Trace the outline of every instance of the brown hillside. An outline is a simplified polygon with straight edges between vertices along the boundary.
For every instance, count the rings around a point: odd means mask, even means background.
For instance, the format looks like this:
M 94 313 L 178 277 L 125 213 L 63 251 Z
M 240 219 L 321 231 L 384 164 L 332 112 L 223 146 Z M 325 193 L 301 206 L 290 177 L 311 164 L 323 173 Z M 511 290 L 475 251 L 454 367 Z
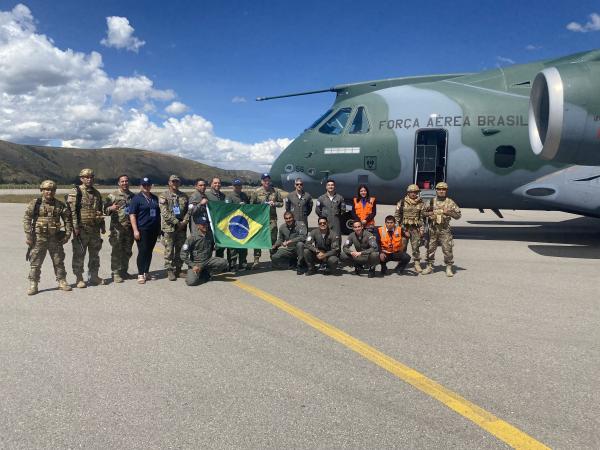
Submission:
M 166 184 L 169 175 L 174 173 L 180 176 L 184 184 L 192 184 L 196 178 L 209 178 L 215 175 L 220 176 L 225 183 L 230 183 L 233 178 L 239 177 L 246 184 L 254 184 L 258 182 L 259 174 L 251 171 L 221 169 L 183 158 L 150 151 L 127 148 L 81 149 L 23 145 L 0 141 L 0 183 L 36 184 L 45 179 L 51 179 L 60 184 L 69 184 L 78 180 L 78 175 L 81 168 L 90 167 L 94 169 L 96 174 L 96 184 L 114 184 L 119 174 L 127 173 L 135 184 L 142 176 L 151 176 L 156 184 Z

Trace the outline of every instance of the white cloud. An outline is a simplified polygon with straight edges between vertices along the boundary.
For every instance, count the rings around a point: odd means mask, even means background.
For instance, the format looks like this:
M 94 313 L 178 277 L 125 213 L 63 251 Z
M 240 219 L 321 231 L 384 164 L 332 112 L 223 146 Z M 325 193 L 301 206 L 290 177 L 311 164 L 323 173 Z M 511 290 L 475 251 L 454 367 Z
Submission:
M 177 94 L 171 89 L 156 89 L 152 80 L 143 75 L 113 78 L 103 70 L 102 55 L 96 52 L 85 53 L 57 48 L 49 37 L 36 32 L 35 21 L 26 5 L 18 5 L 10 11 L 0 11 L 0 139 L 16 142 L 42 145 L 59 142 L 63 145 L 89 148 L 115 146 L 143 148 L 182 156 L 226 168 L 250 168 L 264 171 L 289 143 L 290 139 L 273 139 L 251 145 L 215 136 L 211 122 L 200 116 L 188 114 L 180 118 L 169 118 L 158 125 L 149 117 L 161 102 L 171 102 L 167 107 L 159 106 L 172 115 L 184 114 L 187 106 L 181 102 L 173 101 Z
M 180 102 L 176 101 L 174 101 L 165 108 L 165 111 L 170 114 L 175 115 L 180 115 L 188 111 L 189 108 L 184 104 Z
M 590 20 L 583 25 L 577 22 L 571 22 L 565 27 L 569 30 L 575 32 L 580 32 L 584 33 L 594 31 L 600 31 L 600 14 L 596 13 L 591 13 L 589 16 Z
M 496 58 L 498 62 L 498 63 L 511 64 L 515 64 L 515 61 L 509 58 L 501 56 L 497 56 Z
M 140 47 L 144 46 L 146 42 L 139 39 L 133 35 L 135 29 L 129 24 L 129 20 L 125 17 L 112 16 L 106 17 L 107 27 L 107 37 L 101 40 L 101 44 L 107 47 L 113 47 L 119 49 L 123 48 L 137 53 Z
M 234 96 L 231 101 L 233 102 L 231 103 L 246 103 L 247 101 L 245 97 L 241 96 Z
M 534 51 L 538 50 L 542 48 L 541 46 L 533 45 L 534 44 L 529 44 L 524 48 L 529 51 Z

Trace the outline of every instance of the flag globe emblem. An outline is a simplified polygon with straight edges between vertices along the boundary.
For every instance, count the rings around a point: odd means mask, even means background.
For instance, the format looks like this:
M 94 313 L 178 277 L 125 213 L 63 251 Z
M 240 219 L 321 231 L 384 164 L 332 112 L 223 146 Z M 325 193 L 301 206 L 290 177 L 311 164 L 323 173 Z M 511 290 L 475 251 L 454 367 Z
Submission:
M 235 215 L 229 219 L 228 228 L 232 236 L 241 241 L 247 238 L 250 231 L 250 225 L 248 221 L 244 215 Z

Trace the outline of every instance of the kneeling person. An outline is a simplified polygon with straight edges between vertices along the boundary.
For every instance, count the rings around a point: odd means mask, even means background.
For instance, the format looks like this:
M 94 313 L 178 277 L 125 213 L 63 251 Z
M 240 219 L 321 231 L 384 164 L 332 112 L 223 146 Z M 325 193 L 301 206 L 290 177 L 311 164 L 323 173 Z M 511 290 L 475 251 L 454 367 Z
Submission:
M 385 218 L 385 226 L 378 228 L 378 241 L 380 249 L 379 258 L 381 265 L 381 274 L 384 275 L 387 273 L 387 261 L 398 261 L 395 271 L 399 274 L 405 269 L 410 260 L 410 256 L 404 251 L 403 237 L 410 237 L 409 233 L 404 233 L 401 227 L 395 225 L 395 218 L 390 215 Z
M 340 258 L 342 263 L 346 265 L 354 265 L 356 275 L 360 275 L 361 266 L 367 265 L 369 270 L 368 277 L 371 278 L 375 276 L 375 267 L 379 260 L 379 254 L 377 241 L 374 235 L 365 230 L 361 221 L 355 221 L 353 224 L 353 232 L 349 235 L 342 248 Z M 355 247 L 352 252 L 351 247 Z
M 339 249 L 339 238 L 329 227 L 328 220 L 325 216 L 318 219 L 318 228 L 311 231 L 306 240 L 304 248 L 304 258 L 308 269 L 305 275 L 312 275 L 316 273 L 315 264 L 320 263 L 327 264 L 327 268 L 323 274 L 330 275 L 336 268 L 338 263 Z
M 294 219 L 294 215 L 290 212 L 285 212 L 284 217 L 285 223 L 279 227 L 278 239 L 273 245 L 272 249 L 274 252 L 271 257 L 273 267 L 277 269 L 288 269 L 291 267 L 297 267 L 297 274 L 303 273 L 301 268 L 304 257 L 303 248 L 307 233 L 306 225 L 302 222 L 298 222 Z
M 189 268 L 187 272 L 186 283 L 189 286 L 195 286 L 204 283 L 209 280 L 211 274 L 225 272 L 228 268 L 227 260 L 221 257 L 212 257 L 212 253 L 214 248 L 214 242 L 212 236 L 208 231 L 208 217 L 202 216 L 196 219 L 196 224 L 198 233 L 187 238 L 187 239 L 181 250 L 181 260 L 187 264 Z

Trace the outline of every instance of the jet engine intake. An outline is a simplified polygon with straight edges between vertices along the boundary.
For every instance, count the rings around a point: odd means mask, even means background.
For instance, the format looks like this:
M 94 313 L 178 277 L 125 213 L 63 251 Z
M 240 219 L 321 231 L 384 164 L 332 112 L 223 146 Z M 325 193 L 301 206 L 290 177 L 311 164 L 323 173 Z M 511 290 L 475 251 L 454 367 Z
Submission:
M 547 68 L 538 73 L 534 80 L 531 90 L 529 108 L 529 138 L 531 147 L 534 153 L 544 159 L 557 162 L 581 165 L 600 165 L 600 62 L 586 62 L 568 64 Z

